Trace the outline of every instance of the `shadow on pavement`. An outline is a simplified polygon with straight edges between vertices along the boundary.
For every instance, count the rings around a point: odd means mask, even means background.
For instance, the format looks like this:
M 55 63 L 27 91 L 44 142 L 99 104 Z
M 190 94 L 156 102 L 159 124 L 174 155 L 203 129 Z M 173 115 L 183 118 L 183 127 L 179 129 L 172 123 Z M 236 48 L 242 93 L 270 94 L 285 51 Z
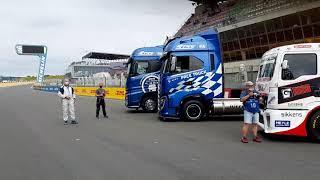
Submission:
M 182 120 L 175 118 L 165 118 L 165 121 L 163 118 L 159 117 L 159 120 L 163 122 L 188 122 L 192 123 L 207 122 L 214 121 L 221 122 L 219 121 L 223 122 L 238 121 L 242 121 L 243 116 L 228 116 L 224 117 L 220 116 L 210 116 L 205 118 L 200 121 L 188 121 L 185 119 L 180 119 Z
M 152 114 L 150 112 L 146 112 L 142 110 L 127 110 L 124 112 L 135 114 Z
M 282 142 L 293 143 L 318 143 L 313 141 L 312 141 L 306 137 L 291 136 L 277 135 L 271 134 L 267 134 L 262 131 L 259 131 L 259 134 L 266 140 L 272 141 L 275 142 L 280 142 L 284 143 Z

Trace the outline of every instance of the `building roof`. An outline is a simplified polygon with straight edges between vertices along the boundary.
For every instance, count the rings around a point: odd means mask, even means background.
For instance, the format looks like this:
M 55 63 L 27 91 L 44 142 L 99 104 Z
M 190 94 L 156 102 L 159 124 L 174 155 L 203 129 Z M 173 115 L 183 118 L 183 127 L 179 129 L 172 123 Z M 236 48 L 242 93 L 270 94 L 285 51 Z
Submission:
M 188 0 L 194 2 L 198 4 L 216 4 L 222 0 Z
M 127 59 L 131 56 L 127 55 L 121 54 L 103 53 L 95 52 L 91 52 L 82 57 L 82 59 L 95 59 L 112 60 Z

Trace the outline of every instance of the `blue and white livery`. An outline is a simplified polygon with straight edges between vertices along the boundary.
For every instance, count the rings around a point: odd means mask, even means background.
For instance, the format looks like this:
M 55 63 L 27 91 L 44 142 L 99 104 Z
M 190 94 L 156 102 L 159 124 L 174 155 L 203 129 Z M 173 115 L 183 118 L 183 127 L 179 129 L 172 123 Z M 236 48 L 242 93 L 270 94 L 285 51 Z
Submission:
M 128 76 L 126 86 L 126 107 L 131 108 L 135 108 L 137 109 L 141 107 L 144 111 L 149 112 L 153 112 L 157 110 L 157 92 L 159 77 L 159 70 L 161 66 L 160 58 L 163 52 L 163 46 L 158 46 L 154 47 L 146 47 L 137 49 L 133 52 L 131 57 L 128 63 Z
M 174 39 L 168 42 L 165 46 L 161 72 L 160 79 L 159 104 L 160 116 L 164 118 L 185 118 L 192 121 L 200 120 L 202 118 L 212 112 L 217 112 L 221 109 L 216 108 L 212 109 L 215 104 L 222 104 L 222 110 L 225 114 L 227 109 L 228 110 L 234 113 L 240 113 L 242 105 L 238 99 L 230 99 L 224 100 L 223 72 L 221 50 L 218 34 L 215 30 L 210 30 L 205 32 L 199 33 L 191 37 L 186 37 Z

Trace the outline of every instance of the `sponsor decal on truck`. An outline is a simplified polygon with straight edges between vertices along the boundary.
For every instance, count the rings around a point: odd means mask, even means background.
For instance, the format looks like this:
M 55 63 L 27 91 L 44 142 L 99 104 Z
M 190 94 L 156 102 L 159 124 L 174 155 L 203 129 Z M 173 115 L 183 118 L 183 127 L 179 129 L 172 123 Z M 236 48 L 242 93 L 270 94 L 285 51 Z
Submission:
M 302 113 L 287 112 L 283 112 L 285 113 L 281 113 L 281 117 L 285 118 L 289 118 L 287 117 L 291 118 L 298 117 L 302 117 Z
M 279 97 L 279 101 L 278 99 L 279 104 L 284 103 L 285 103 L 301 99 L 309 97 L 314 96 L 314 91 L 316 90 L 320 90 L 320 78 L 313 78 L 315 79 L 310 79 L 310 80 L 297 83 L 289 85 L 283 87 L 279 87 L 278 93 Z
M 275 127 L 290 127 L 290 121 L 278 120 L 276 120 L 275 123 Z

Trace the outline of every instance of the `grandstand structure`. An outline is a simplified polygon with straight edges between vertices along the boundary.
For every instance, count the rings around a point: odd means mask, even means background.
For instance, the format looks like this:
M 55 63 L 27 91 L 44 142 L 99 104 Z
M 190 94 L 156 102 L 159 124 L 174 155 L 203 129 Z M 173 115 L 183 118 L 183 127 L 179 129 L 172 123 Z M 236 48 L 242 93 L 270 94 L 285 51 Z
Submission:
M 130 56 L 128 55 L 119 54 L 103 53 L 95 52 L 91 52 L 83 56 L 81 61 L 73 62 L 69 65 L 67 71 L 66 76 L 70 78 L 92 77 L 93 77 L 97 74 L 102 73 L 108 73 L 112 75 L 116 73 L 126 73 L 126 64 Z
M 105 86 L 110 87 L 124 87 L 127 74 L 127 69 L 126 64 L 130 56 L 128 55 L 107 53 L 91 52 L 82 57 L 82 61 L 72 62 L 68 67 L 65 76 L 68 78 L 70 78 L 72 83 L 77 86 L 96 86 L 100 83 L 104 83 Z
M 260 59 L 264 52 L 272 48 L 295 43 L 314 42 L 320 42 L 320 0 L 223 0 L 190 0 L 195 7 L 195 11 L 182 26 L 175 35 L 175 37 L 192 35 L 197 32 L 206 30 L 212 27 L 218 30 L 220 37 L 220 41 L 222 45 L 225 71 L 225 78 L 227 86 L 233 87 L 240 86 L 232 82 L 239 82 L 240 65 L 245 65 L 248 75 L 248 79 L 254 81 L 259 67 Z

